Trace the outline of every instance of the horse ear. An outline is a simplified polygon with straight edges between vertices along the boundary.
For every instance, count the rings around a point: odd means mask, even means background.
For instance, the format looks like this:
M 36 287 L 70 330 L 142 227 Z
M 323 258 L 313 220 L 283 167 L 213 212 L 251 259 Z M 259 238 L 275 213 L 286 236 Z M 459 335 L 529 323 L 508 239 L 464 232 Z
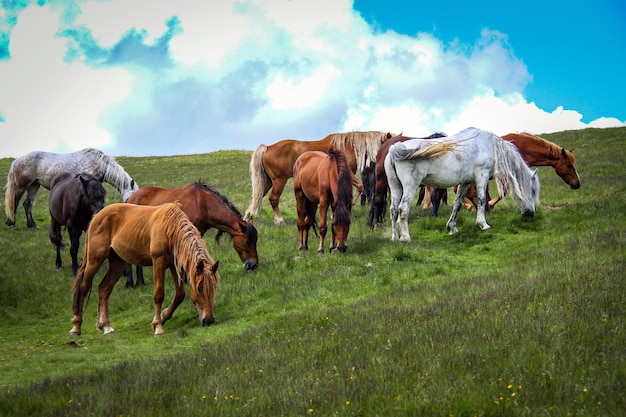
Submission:
M 215 274 L 217 270 L 219 265 L 219 261 L 214 261 L 216 262 L 212 265 L 211 270 L 212 273 Z
M 562 158 L 563 156 L 565 159 L 566 155 L 566 152 L 564 148 L 561 148 L 562 153 L 561 151 Z
M 78 176 L 80 180 L 84 187 L 87 187 L 88 183 L 88 181 L 84 179 L 82 175 L 79 174 Z

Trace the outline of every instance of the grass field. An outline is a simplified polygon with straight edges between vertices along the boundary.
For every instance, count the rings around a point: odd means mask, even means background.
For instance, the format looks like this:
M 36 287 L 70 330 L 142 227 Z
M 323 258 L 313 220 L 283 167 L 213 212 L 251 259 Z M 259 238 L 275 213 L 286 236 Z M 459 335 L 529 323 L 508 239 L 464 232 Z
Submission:
M 475 212 L 460 213 L 457 234 L 449 237 L 444 228 L 451 207 L 443 206 L 437 219 L 418 208 L 412 209 L 410 221 L 411 243 L 391 242 L 389 221 L 375 231 L 365 225 L 368 207 L 355 206 L 346 254 L 299 253 L 293 193 L 289 182 L 280 205 L 288 226 L 276 228 L 267 199 L 255 224 L 259 233 L 260 269 L 246 272 L 227 237 L 217 246 L 213 230 L 204 235 L 210 253 L 220 261 L 221 280 L 214 306 L 217 321 L 212 327 L 200 327 L 194 307 L 186 299 L 165 327 L 166 335 L 154 338 L 150 323 L 153 313 L 151 268 L 145 268 L 147 286 L 127 290 L 121 280 L 111 295 L 110 316 L 116 334 L 104 336 L 95 329 L 97 300 L 94 293 L 85 310 L 82 337 L 71 337 L 71 284 L 69 250 L 64 251 L 64 270 L 55 271 L 55 250 L 48 240 L 48 190 L 40 190 L 33 213 L 39 229 L 27 229 L 23 209 L 17 213 L 17 229 L 0 228 L 0 364 L 0 415 L 5 416 L 280 416 L 623 416 L 626 406 L 626 128 L 559 132 L 543 137 L 574 151 L 582 184 L 580 190 L 572 190 L 549 168 L 540 168 L 541 204 L 533 220 L 524 220 L 510 197 L 486 215 L 492 229 L 482 232 L 475 227 Z M 140 185 L 180 186 L 201 179 L 214 186 L 244 213 L 250 196 L 249 151 L 221 151 L 216 153 L 165 157 L 120 157 L 116 159 Z M 11 159 L 0 159 L 0 183 L 3 187 Z M 107 185 L 107 203 L 119 202 L 119 194 Z M 165 302 L 174 294 L 169 281 Z

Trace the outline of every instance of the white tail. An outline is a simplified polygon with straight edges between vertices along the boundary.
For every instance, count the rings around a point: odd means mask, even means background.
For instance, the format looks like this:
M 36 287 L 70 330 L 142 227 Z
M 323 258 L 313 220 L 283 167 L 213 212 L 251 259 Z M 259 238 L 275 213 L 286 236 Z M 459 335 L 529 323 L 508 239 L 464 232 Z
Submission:
M 15 191 L 14 186 L 15 180 L 13 170 L 13 166 L 11 166 L 7 178 L 5 189 L 5 213 L 8 219 L 15 223 Z
M 249 206 L 243 218 L 248 221 L 252 221 L 259 213 L 262 200 L 271 184 L 271 180 L 267 175 L 263 166 L 263 156 L 267 149 L 267 146 L 262 144 L 256 149 L 252 155 L 249 168 L 251 177 L 252 192 Z

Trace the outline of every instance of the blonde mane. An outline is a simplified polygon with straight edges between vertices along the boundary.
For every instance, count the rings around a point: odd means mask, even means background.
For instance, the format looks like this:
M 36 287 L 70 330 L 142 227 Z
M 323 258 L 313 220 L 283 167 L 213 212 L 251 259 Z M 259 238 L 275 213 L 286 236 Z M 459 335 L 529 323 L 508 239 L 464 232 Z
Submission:
M 390 134 L 386 132 L 376 131 L 353 131 L 355 132 L 335 133 L 329 135 L 324 139 L 330 139 L 332 146 L 343 151 L 348 144 L 353 148 L 357 163 L 357 170 L 362 171 L 364 167 L 370 163 L 375 163 L 376 156 L 381 145 L 386 141 Z
M 171 241 L 175 267 L 181 280 L 186 273 L 190 280 L 194 280 L 198 279 L 195 272 L 198 265 L 204 262 L 206 266 L 203 271 L 201 278 L 204 282 L 203 289 L 205 295 L 212 299 L 215 295 L 217 286 L 219 282 L 219 274 L 216 272 L 213 279 L 213 274 L 208 273 L 209 269 L 215 262 L 209 253 L 197 229 L 191 222 L 182 210 L 179 202 L 167 205 L 162 212 L 161 220 L 162 226 L 166 234 Z M 198 286 L 199 282 L 196 281 L 192 285 Z

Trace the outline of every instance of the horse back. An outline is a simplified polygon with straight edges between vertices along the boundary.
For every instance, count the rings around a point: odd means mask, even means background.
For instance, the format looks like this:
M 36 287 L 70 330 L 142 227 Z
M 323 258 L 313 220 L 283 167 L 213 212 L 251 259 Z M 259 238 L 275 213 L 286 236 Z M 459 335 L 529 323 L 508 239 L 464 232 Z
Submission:
M 110 249 L 114 250 L 117 255 L 125 261 L 132 264 L 142 266 L 151 266 L 153 256 L 162 256 L 170 252 L 170 243 L 165 234 L 163 225 L 159 223 L 159 212 L 167 210 L 169 205 L 149 206 L 142 206 L 125 203 L 114 203 L 107 206 L 94 216 L 90 224 L 87 236 L 90 250 L 97 248 L 108 251 Z

